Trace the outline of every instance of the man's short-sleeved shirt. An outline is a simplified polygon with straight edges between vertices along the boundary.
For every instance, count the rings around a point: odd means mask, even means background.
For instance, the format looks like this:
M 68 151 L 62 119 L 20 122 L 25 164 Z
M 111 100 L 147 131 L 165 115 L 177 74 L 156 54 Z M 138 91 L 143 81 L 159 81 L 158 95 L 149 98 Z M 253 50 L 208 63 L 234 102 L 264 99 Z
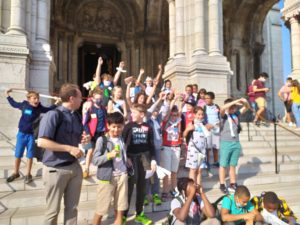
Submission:
M 50 111 L 44 115 L 40 123 L 39 133 L 38 138 L 46 138 L 54 141 L 60 144 L 68 145 L 72 146 L 77 147 L 81 140 L 83 128 L 80 117 L 77 112 L 72 112 L 66 108 L 61 106 L 54 110 Z M 53 167 L 57 167 L 72 163 L 76 161 L 76 158 L 67 152 L 57 152 L 46 149 L 43 159 L 43 163 L 47 166 Z M 56 111 L 61 110 L 61 115 Z
M 222 208 L 229 210 L 229 214 L 236 215 L 245 214 L 254 210 L 254 208 L 253 204 L 249 201 L 245 207 L 237 207 L 234 199 L 234 195 L 233 194 L 229 196 L 225 196 L 222 201 Z M 240 221 L 235 221 L 235 224 L 237 225 L 244 221 L 242 220 L 238 220 Z
M 259 80 L 255 80 L 253 84 L 253 86 L 255 86 L 258 88 L 256 89 L 261 89 L 265 88 L 265 86 L 263 82 Z M 255 98 L 261 97 L 265 98 L 266 96 L 266 92 L 264 91 L 258 91 L 260 92 L 255 92 Z

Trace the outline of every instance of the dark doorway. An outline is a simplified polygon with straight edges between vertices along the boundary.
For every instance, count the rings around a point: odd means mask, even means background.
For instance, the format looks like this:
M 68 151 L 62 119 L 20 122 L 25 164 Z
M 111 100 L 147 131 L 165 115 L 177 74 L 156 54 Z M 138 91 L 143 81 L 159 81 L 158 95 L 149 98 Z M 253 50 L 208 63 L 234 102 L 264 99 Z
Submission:
M 88 96 L 88 92 L 82 85 L 87 82 L 93 80 L 93 75 L 96 70 L 98 59 L 101 55 L 104 61 L 101 69 L 101 74 L 106 73 L 110 74 L 113 76 L 115 73 L 121 58 L 121 53 L 117 49 L 115 45 L 102 44 L 88 43 L 84 43 L 78 50 L 78 84 L 83 92 L 84 96 Z

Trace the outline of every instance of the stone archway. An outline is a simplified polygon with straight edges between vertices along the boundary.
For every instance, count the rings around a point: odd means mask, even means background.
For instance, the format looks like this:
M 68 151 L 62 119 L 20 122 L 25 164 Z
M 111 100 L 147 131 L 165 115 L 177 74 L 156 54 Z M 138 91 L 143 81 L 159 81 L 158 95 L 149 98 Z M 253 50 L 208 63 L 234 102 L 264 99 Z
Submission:
M 144 67 L 147 75 L 154 75 L 156 68 L 155 64 L 161 63 L 167 59 L 168 49 L 168 22 L 168 14 L 162 12 L 167 10 L 167 4 L 164 0 L 160 0 L 153 2 L 133 0 L 124 1 L 112 0 L 53 0 L 52 9 L 51 32 L 51 44 L 57 70 L 54 82 L 56 89 L 65 81 L 80 83 L 78 77 L 78 68 L 77 64 L 79 63 L 78 50 L 85 43 L 93 43 L 96 45 L 115 45 L 120 53 L 122 58 L 127 64 L 127 70 L 129 75 L 133 75 L 137 74 L 140 67 Z
M 278 0 L 270 0 L 266 1 L 262 4 L 257 0 L 250 0 L 236 1 L 231 0 L 227 1 L 223 1 L 224 46 L 224 54 L 231 63 L 231 67 L 234 72 L 234 75 L 231 80 L 231 92 L 234 96 L 243 95 L 245 92 L 247 85 L 253 78 L 254 74 L 262 72 L 261 61 L 261 56 L 265 48 L 265 41 L 263 38 L 263 28 L 265 19 L 268 13 Z

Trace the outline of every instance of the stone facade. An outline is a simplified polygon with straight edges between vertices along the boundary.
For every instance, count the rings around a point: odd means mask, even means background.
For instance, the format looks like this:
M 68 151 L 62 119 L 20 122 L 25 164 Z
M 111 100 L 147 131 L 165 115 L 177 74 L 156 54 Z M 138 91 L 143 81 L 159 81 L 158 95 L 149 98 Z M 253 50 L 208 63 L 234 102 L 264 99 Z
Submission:
M 235 97 L 243 96 L 247 85 L 256 73 L 263 71 L 272 74 L 269 86 L 273 84 L 274 90 L 282 83 L 282 68 L 281 51 L 279 29 L 279 20 L 280 14 L 277 7 L 271 9 L 278 0 L 267 0 L 262 5 L 260 0 L 244 0 L 240 1 L 230 0 L 131 0 L 125 1 L 109 0 L 0 0 L 0 77 L 1 91 L 6 88 L 13 87 L 28 89 L 34 89 L 46 94 L 56 92 L 62 83 L 67 82 L 82 84 L 88 72 L 81 69 L 86 65 L 90 65 L 81 49 L 90 45 L 100 49 L 106 47 L 117 53 L 118 57 L 110 60 L 107 70 L 113 74 L 117 59 L 121 59 L 127 62 L 127 75 L 136 75 L 140 67 L 144 67 L 147 75 L 154 76 L 157 70 L 156 64 L 166 63 L 164 77 L 173 81 L 174 87 L 178 90 L 183 90 L 183 86 L 189 83 L 196 83 L 200 86 L 217 93 L 219 103 L 225 98 L 231 95 Z M 299 20 L 300 0 L 285 0 L 285 7 L 282 12 L 287 25 L 291 29 L 293 68 L 293 77 L 300 77 L 300 29 Z M 19 114 L 8 106 L 6 101 L 1 93 L 0 104 L 2 110 L 0 131 L 4 131 L 10 135 L 15 133 Z M 25 98 L 20 95 L 14 95 L 19 100 Z

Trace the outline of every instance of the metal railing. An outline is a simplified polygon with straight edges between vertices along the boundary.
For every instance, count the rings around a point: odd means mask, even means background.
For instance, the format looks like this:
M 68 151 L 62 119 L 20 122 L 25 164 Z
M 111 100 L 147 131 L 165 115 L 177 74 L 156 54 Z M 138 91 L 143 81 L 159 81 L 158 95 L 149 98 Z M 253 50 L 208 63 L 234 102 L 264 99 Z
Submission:
M 279 174 L 278 163 L 278 143 L 277 145 L 278 140 L 277 135 L 278 135 L 277 130 L 277 126 L 278 126 L 291 133 L 298 137 L 300 137 L 300 133 L 298 133 L 291 129 L 287 127 L 280 123 L 276 116 L 273 113 L 269 112 L 269 116 L 270 114 L 272 118 L 272 119 L 262 121 L 265 122 L 269 124 L 273 124 L 274 128 L 274 148 L 275 156 L 274 154 L 275 160 L 275 173 L 278 174 Z M 253 140 L 252 139 L 250 133 L 250 123 L 252 123 L 253 119 L 252 113 L 247 113 L 243 118 L 243 122 L 246 122 L 247 124 L 248 140 L 249 142 Z

